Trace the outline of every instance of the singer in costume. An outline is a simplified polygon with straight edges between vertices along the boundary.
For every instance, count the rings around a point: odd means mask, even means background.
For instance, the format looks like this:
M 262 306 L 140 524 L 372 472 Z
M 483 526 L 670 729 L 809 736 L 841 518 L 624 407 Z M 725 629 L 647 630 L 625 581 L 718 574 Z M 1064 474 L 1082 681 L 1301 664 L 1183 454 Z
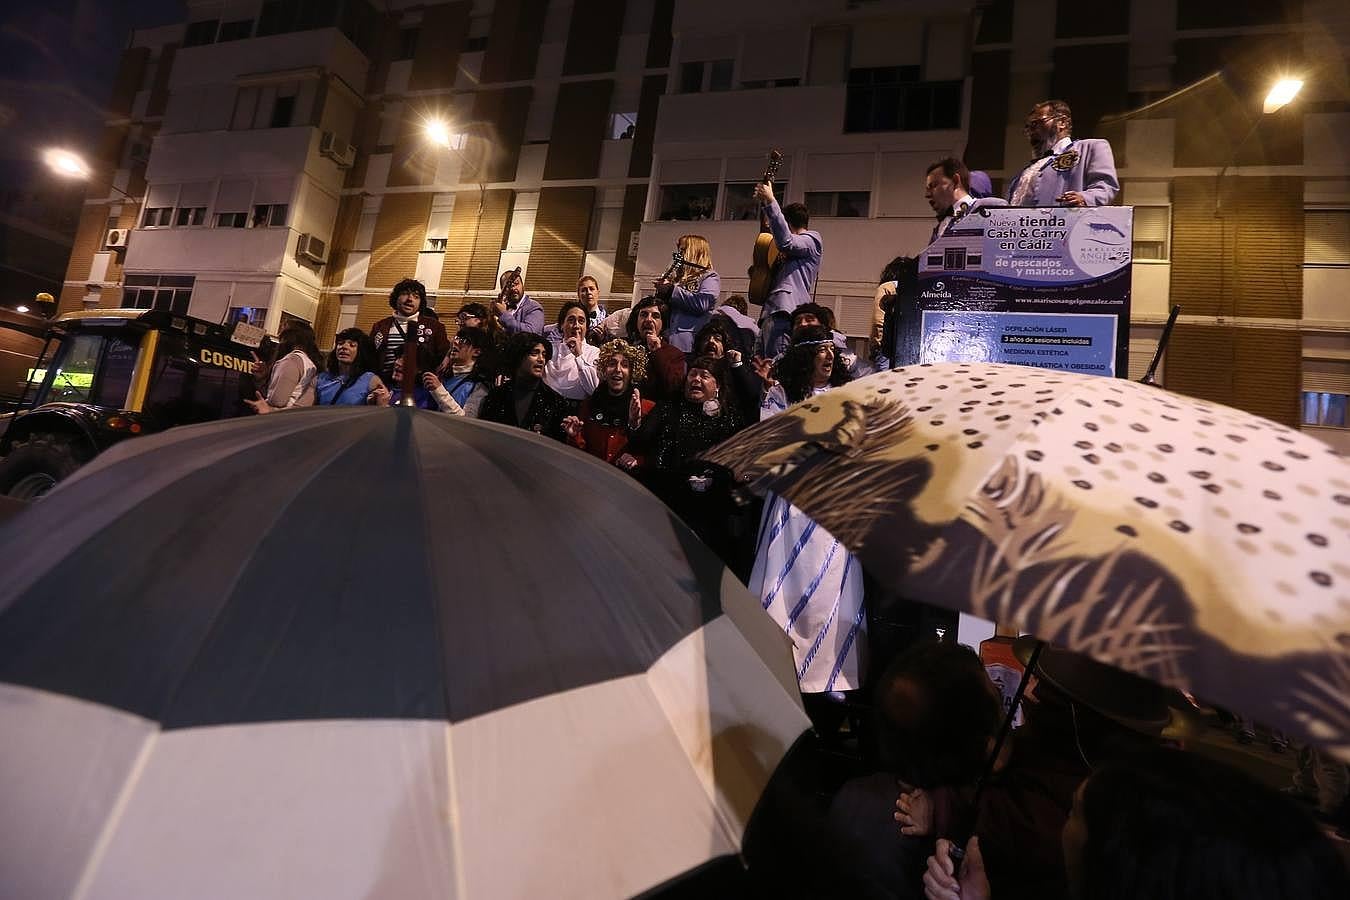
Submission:
M 1069 105 L 1062 100 L 1048 100 L 1035 104 L 1022 128 L 1037 156 L 1008 184 L 1008 203 L 1012 206 L 1041 207 L 1082 207 L 1110 205 L 1120 190 L 1111 145 L 1102 139 L 1075 139 L 1071 136 L 1073 121 Z

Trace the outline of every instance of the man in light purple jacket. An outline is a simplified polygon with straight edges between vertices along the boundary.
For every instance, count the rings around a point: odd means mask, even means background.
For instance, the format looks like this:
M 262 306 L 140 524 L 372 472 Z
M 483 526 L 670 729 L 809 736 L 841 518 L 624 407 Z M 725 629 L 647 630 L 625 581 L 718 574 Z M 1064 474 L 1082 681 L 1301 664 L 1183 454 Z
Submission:
M 755 195 L 761 204 L 761 214 L 767 221 L 780 255 L 774 275 L 774 282 L 760 314 L 760 341 L 757 354 L 770 360 L 783 351 L 789 343 L 791 327 L 791 312 L 800 304 L 811 302 L 821 262 L 823 243 L 819 232 L 807 230 L 809 214 L 804 204 L 794 203 L 780 209 L 771 184 L 761 183 L 755 188 Z
M 539 303 L 525 294 L 523 281 L 520 267 L 503 273 L 500 278 L 501 292 L 492 305 L 504 330 L 509 334 L 520 332 L 530 332 L 539 335 L 543 334 L 545 323 L 544 311 Z

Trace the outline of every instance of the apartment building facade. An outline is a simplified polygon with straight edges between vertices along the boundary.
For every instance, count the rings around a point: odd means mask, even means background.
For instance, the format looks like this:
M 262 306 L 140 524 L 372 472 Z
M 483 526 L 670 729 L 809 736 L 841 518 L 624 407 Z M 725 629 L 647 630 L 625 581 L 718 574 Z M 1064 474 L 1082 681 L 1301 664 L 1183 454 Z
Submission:
M 639 296 L 666 266 L 678 235 L 706 234 L 726 293 L 744 290 L 756 224 L 748 197 L 771 149 L 780 149 L 779 196 L 808 204 L 826 247 L 817 294 L 860 345 L 867 335 L 873 289 L 886 262 L 922 248 L 933 223 L 921 186 L 930 161 L 959 154 L 1003 184 L 1028 158 L 1020 125 L 1033 101 L 1056 95 L 1072 103 L 1078 135 L 1110 137 L 1116 149 L 1125 202 L 1136 207 L 1131 375 L 1140 375 L 1173 301 L 1185 308 L 1162 375 L 1165 385 L 1297 424 L 1307 395 L 1326 416 L 1325 438 L 1341 440 L 1350 381 L 1350 146 L 1346 81 L 1347 13 L 1327 0 L 1266 4 L 1173 0 L 1087 5 L 1045 0 L 940 3 L 923 0 L 783 0 L 766 8 L 701 0 L 527 0 L 305 4 L 290 0 L 191 0 L 188 23 L 135 34 L 116 87 L 102 158 L 106 180 L 89 191 L 61 307 L 168 304 L 217 321 L 245 315 L 273 330 L 290 314 L 315 322 L 322 341 L 347 324 L 367 326 L 387 312 L 387 291 L 405 275 L 420 277 L 442 311 L 495 292 L 497 272 L 517 266 L 551 313 L 587 273 L 615 303 Z M 1278 69 L 1308 73 L 1304 96 L 1279 115 L 1260 116 L 1264 79 Z M 1158 101 L 1196 81 L 1202 85 L 1171 100 Z M 143 202 L 121 202 L 108 183 Z

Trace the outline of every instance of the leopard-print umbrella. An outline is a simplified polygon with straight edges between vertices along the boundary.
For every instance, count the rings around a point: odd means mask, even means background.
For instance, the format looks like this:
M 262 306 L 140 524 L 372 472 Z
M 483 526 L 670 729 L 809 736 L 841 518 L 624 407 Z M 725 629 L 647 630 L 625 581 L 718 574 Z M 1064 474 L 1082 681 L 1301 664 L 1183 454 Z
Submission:
M 1241 411 L 1122 380 L 995 364 L 934 364 L 880 373 L 803 402 L 720 445 L 705 455 L 757 490 L 783 495 L 846 544 L 874 576 L 908 596 L 1016 625 L 1025 631 L 1283 727 L 1350 760 L 1350 461 L 1310 436 Z

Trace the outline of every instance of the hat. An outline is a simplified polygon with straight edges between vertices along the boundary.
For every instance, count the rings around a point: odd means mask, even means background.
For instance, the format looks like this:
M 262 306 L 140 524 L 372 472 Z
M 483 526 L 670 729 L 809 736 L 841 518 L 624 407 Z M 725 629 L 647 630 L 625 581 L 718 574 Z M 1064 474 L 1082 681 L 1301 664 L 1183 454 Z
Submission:
M 1175 691 L 1144 678 L 1096 661 L 1084 655 L 1045 643 L 1034 674 L 1076 702 L 1136 732 L 1157 736 L 1174 723 L 1173 709 L 1178 706 L 1172 701 L 1179 698 Z M 1039 640 L 1028 634 L 1016 639 L 1012 651 L 1025 666 Z
M 980 170 L 973 170 L 969 172 L 969 193 L 976 198 L 989 197 L 994 195 L 991 179 L 987 172 Z

